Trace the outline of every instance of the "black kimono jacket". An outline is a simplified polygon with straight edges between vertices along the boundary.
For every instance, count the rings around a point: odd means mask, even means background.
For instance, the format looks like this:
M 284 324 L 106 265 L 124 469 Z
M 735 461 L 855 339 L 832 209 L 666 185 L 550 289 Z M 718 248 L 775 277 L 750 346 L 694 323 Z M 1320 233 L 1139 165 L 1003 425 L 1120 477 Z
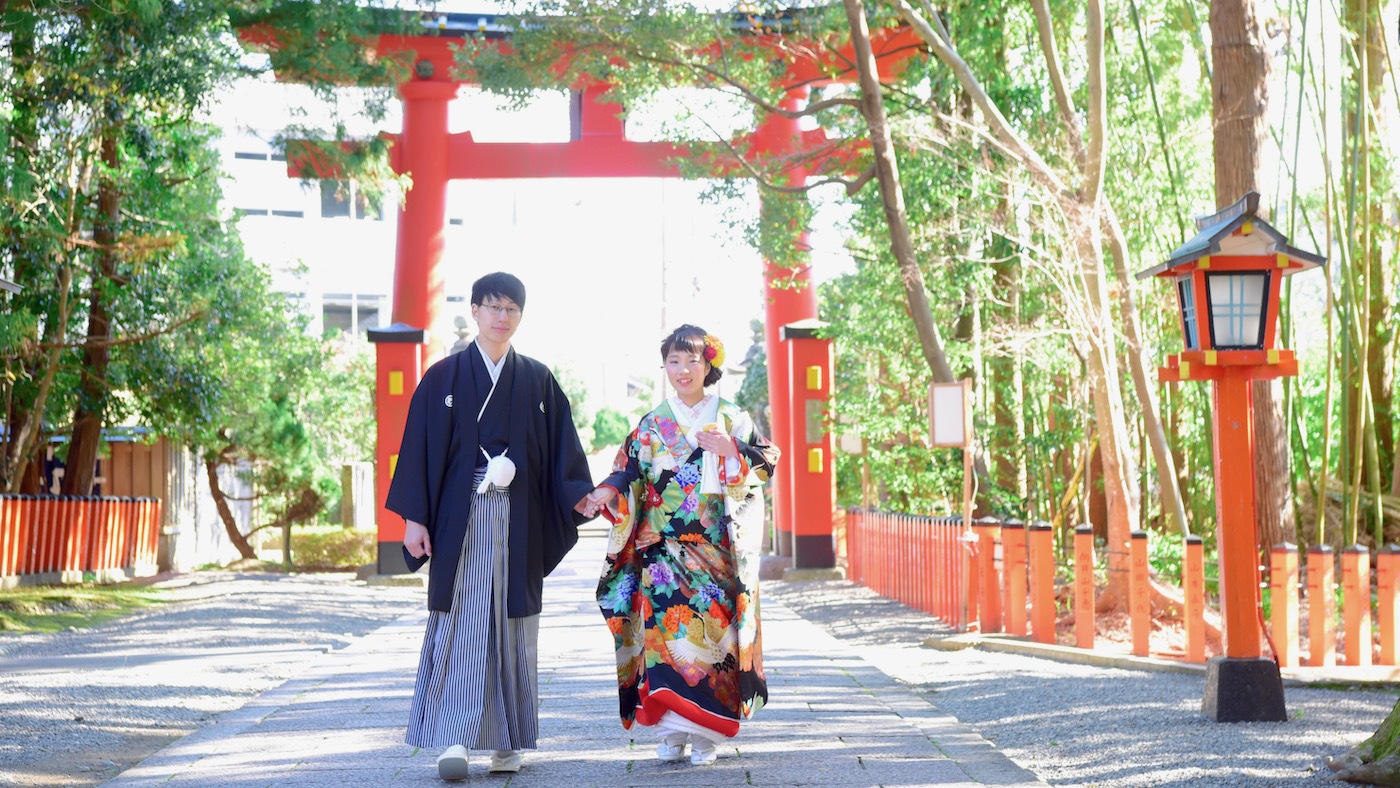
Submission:
M 509 396 L 509 458 L 517 465 L 510 489 L 509 557 L 507 607 L 510 618 L 540 614 L 543 579 L 578 541 L 578 525 L 587 520 L 572 507 L 593 489 L 585 455 L 572 420 L 570 404 L 547 366 L 509 349 L 493 398 Z M 385 505 L 390 511 L 427 526 L 434 557 L 429 570 L 428 605 L 431 610 L 450 612 L 455 574 L 475 493 L 473 474 L 478 462 L 485 462 L 479 448 L 477 415 L 483 405 L 475 394 L 475 371 L 469 360 L 480 352 L 475 346 L 437 362 L 427 370 L 412 397 L 399 456 Z M 414 559 L 404 548 L 410 569 L 419 568 L 425 559 Z

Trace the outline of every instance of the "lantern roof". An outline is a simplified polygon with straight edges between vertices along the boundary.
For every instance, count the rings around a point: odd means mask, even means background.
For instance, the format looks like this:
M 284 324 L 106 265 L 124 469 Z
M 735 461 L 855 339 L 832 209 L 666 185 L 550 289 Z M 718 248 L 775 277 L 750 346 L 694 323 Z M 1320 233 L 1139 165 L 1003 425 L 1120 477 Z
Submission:
M 1165 262 L 1136 274 L 1139 280 L 1167 273 L 1205 257 L 1212 255 L 1287 257 L 1289 264 L 1280 268 L 1287 275 L 1324 265 L 1327 258 L 1291 246 L 1284 235 L 1257 215 L 1260 195 L 1254 191 L 1250 191 L 1237 201 L 1213 214 L 1196 217 L 1197 234 L 1175 250 Z

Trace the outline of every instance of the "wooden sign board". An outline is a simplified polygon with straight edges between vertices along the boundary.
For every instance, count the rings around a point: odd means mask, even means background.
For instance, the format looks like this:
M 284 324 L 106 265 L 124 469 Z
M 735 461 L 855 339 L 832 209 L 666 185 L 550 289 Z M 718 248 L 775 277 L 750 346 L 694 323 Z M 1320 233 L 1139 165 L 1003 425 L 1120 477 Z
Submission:
M 930 447 L 953 447 L 966 448 L 971 444 L 972 434 L 971 393 L 971 380 L 966 379 L 951 383 L 931 383 L 929 389 Z

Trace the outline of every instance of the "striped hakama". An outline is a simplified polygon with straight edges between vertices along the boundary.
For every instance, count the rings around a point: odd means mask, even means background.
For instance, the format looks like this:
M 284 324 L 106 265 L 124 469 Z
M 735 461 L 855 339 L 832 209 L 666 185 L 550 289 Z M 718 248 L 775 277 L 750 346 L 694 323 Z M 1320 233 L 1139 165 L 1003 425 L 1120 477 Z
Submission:
M 507 614 L 508 531 L 510 506 L 508 488 L 493 487 L 475 496 L 456 574 L 450 612 L 429 611 L 406 737 L 408 745 L 439 748 L 458 744 L 477 750 L 536 749 L 538 732 L 537 655 L 539 615 L 510 619 Z M 482 481 L 484 468 L 477 468 L 472 490 Z

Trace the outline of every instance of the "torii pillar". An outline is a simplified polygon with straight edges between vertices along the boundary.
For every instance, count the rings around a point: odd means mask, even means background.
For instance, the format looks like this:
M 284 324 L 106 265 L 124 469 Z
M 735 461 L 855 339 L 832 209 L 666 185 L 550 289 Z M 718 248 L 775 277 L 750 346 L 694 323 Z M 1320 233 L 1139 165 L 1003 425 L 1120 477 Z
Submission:
M 792 412 L 788 351 L 782 336 L 782 326 L 817 317 L 816 293 L 811 281 L 810 244 L 806 227 L 792 227 L 792 242 L 799 261 L 795 266 L 785 267 L 770 260 L 763 261 L 766 303 L 765 337 L 772 439 L 782 453 L 782 460 L 772 482 L 775 547 L 779 555 L 792 556 L 794 551 L 793 503 L 796 492 L 796 477 L 790 470 L 798 460 L 791 426 Z M 794 154 L 802 148 L 804 135 L 797 119 L 770 113 L 753 135 L 755 148 L 767 156 L 777 158 Z M 792 112 L 801 109 L 808 93 L 806 87 L 787 91 L 779 106 Z M 806 185 L 808 173 L 799 165 L 786 170 L 786 187 L 800 188 Z M 806 199 L 805 195 L 760 192 L 761 211 L 768 212 L 770 201 Z

